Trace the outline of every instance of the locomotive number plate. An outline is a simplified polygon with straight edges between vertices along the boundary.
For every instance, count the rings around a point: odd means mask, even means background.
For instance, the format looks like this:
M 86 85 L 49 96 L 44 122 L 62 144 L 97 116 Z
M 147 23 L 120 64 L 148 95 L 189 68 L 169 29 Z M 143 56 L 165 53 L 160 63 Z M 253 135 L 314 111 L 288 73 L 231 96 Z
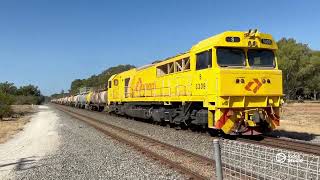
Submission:
M 197 84 L 196 85 L 196 89 L 206 89 L 206 83 L 199 83 Z

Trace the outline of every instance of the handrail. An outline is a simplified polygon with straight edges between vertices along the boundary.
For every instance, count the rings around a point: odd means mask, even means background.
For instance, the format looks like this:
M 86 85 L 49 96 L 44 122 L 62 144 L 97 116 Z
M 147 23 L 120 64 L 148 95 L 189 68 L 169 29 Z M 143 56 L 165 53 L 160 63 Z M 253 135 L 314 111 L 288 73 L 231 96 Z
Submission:
M 190 77 L 187 79 L 190 79 L 187 84 L 183 84 L 179 82 L 182 77 L 179 77 L 175 78 L 175 82 L 176 80 L 174 87 L 170 86 L 172 80 L 167 80 L 165 84 L 165 80 L 161 80 L 163 85 L 160 87 L 153 86 L 152 88 L 147 88 L 146 84 L 144 84 L 142 88 L 136 89 L 132 87 L 128 86 L 124 86 L 124 91 L 126 91 L 119 96 L 123 97 L 125 98 L 146 97 L 157 97 L 178 96 L 188 96 L 192 95 L 192 82 Z M 156 83 L 160 81 L 154 81 L 154 84 L 161 84 L 161 83 Z M 114 91 L 113 96 L 115 99 L 114 95 Z M 167 86 L 164 85 L 167 84 Z M 119 91 L 118 94 L 119 95 Z

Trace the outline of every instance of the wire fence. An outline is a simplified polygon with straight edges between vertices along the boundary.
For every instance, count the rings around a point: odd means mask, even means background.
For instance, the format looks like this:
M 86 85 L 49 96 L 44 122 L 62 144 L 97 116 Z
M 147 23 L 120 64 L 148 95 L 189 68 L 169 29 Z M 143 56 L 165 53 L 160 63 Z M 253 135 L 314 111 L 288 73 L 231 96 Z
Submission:
M 220 146 L 221 156 L 222 165 L 216 164 L 216 171 L 217 179 L 222 179 L 218 177 L 219 171 L 222 172 L 223 179 L 260 179 L 271 180 L 275 179 L 280 180 L 320 180 L 320 157 L 318 156 L 302 153 L 295 152 L 287 150 L 252 144 L 229 140 L 220 140 L 214 144 L 217 150 L 216 146 Z M 217 155 L 217 151 L 215 151 L 215 156 Z

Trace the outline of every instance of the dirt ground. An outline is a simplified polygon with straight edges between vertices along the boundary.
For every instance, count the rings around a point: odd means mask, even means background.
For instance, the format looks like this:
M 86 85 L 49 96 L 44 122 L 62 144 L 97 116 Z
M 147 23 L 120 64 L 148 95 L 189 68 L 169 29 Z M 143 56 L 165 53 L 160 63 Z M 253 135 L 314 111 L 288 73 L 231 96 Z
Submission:
M 20 123 L 10 126 L 7 123 L 7 127 L 11 127 L 11 133 L 14 132 L 12 129 L 17 129 L 18 125 L 22 128 L 23 126 L 23 130 L 18 133 L 4 143 L 0 143 L 0 179 L 21 179 L 19 178 L 15 178 L 15 174 L 17 171 L 21 172 L 28 169 L 32 169 L 41 168 L 41 166 L 47 167 L 48 165 L 41 164 L 37 164 L 38 161 L 43 158 L 48 157 L 51 153 L 56 151 L 59 145 L 59 137 L 57 129 L 58 125 L 59 116 L 47 106 L 40 106 L 42 105 L 33 107 L 36 109 L 37 113 L 23 117 L 16 121 Z M 38 179 L 34 174 L 30 174 L 30 178 L 23 177 L 22 179 Z M 23 125 L 23 123 L 29 120 L 31 121 L 27 124 Z M 25 107 L 19 107 L 20 110 Z M 33 110 L 27 107 L 26 109 Z M 48 171 L 51 171 L 50 166 Z
M 317 103 L 307 102 L 305 103 L 299 103 L 285 104 L 283 107 L 281 115 L 280 127 L 277 129 L 280 130 L 307 133 L 313 134 L 320 135 L 320 103 Z
M 9 139 L 15 134 L 20 131 L 23 130 L 24 125 L 30 121 L 31 115 L 32 113 L 36 112 L 36 106 L 26 105 L 14 105 L 13 104 L 12 109 L 14 112 L 14 114 L 12 118 L 5 118 L 4 120 L 0 120 L 0 143 L 4 143 L 5 142 Z

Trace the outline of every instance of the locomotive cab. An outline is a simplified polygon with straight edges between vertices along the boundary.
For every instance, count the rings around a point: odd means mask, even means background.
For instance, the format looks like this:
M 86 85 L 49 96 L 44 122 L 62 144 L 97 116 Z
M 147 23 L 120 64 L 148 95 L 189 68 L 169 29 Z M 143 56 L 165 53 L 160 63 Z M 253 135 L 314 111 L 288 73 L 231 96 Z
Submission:
M 253 34 L 251 31 L 247 33 L 225 33 L 223 38 L 218 39 L 226 42 L 215 43 L 220 45 L 206 51 L 209 53 L 208 60 L 212 60 L 206 71 L 197 70 L 196 74 L 200 78 L 195 80 L 201 85 L 195 88 L 198 94 L 205 94 L 208 98 L 205 104 L 208 108 L 208 127 L 214 129 L 221 129 L 224 133 L 231 134 L 259 134 L 273 129 L 279 125 L 279 109 L 281 105 L 282 93 L 282 72 L 278 69 L 277 60 L 275 54 L 277 47 L 270 35 L 265 34 L 261 34 L 256 31 Z M 196 52 L 196 68 L 201 59 Z

